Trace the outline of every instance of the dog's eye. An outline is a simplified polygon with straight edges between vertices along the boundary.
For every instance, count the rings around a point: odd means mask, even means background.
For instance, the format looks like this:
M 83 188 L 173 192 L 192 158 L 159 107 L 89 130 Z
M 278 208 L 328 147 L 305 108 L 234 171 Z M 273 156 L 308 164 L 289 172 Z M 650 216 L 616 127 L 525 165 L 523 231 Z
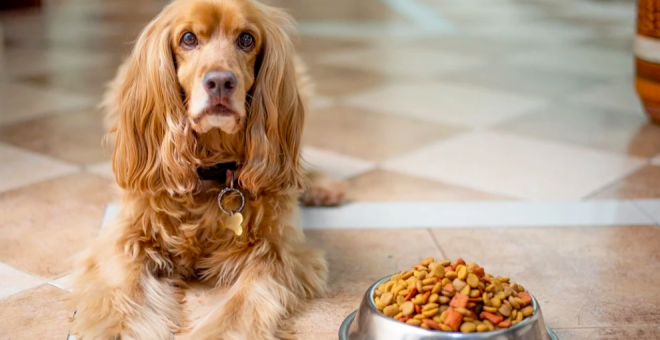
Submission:
M 240 48 L 247 51 L 252 49 L 254 46 L 255 42 L 254 37 L 250 33 L 244 32 L 243 33 L 242 32 L 238 38 L 238 39 L 237 43 Z
M 193 48 L 197 46 L 198 42 L 197 38 L 194 34 L 190 32 L 187 32 L 182 36 L 181 41 L 181 45 L 182 45 L 186 48 L 192 49 Z

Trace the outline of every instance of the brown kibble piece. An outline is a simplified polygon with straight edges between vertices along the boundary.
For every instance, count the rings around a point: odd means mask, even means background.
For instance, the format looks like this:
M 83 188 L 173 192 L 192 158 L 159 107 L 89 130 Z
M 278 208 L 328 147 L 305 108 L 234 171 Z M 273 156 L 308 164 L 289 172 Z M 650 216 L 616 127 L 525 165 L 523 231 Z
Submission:
M 409 301 L 405 301 L 400 307 L 400 309 L 404 316 L 407 316 L 413 314 L 415 310 L 414 309 L 414 304 L 411 302 Z

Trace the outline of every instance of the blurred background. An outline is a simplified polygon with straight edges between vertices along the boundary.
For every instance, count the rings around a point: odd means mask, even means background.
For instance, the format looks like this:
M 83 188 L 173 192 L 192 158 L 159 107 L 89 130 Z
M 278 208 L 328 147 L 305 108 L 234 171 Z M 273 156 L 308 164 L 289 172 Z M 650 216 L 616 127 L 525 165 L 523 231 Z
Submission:
M 637 32 L 637 2 L 628 0 L 266 0 L 270 4 L 287 9 L 297 20 L 300 32 L 298 50 L 315 81 L 317 96 L 307 116 L 304 138 L 305 159 L 314 166 L 350 182 L 347 197 L 353 209 L 310 210 L 306 216 L 318 230 L 308 231 L 309 241 L 326 249 L 331 265 L 333 294 L 300 321 L 301 338 L 332 339 L 342 318 L 355 307 L 364 288 L 373 280 L 431 254 L 441 257 L 467 256 L 496 272 L 519 276 L 545 303 L 547 323 L 566 339 L 658 339 L 660 314 L 650 313 L 625 319 L 615 317 L 617 286 L 601 282 L 608 275 L 621 269 L 655 283 L 659 279 L 660 234 L 656 225 L 660 210 L 660 128 L 649 121 L 636 92 L 634 39 Z M 95 236 L 106 205 L 117 200 L 108 152 L 102 149 L 102 115 L 96 109 L 104 89 L 141 29 L 167 2 L 152 0 L 3 0 L 0 8 L 0 281 L 0 339 L 63 339 L 69 313 L 60 301 L 68 284 L 71 257 Z M 415 214 L 400 207 L 417 201 L 429 211 L 462 211 L 451 220 L 416 221 Z M 646 287 L 636 292 L 628 304 L 656 308 L 659 289 Z M 640 0 L 641 16 L 652 28 L 660 24 L 660 2 Z M 394 212 L 385 219 L 410 218 L 410 224 L 379 224 L 388 208 Z M 501 210 L 514 224 L 517 228 L 503 228 L 497 217 Z M 434 225 L 448 227 L 477 225 L 491 229 L 438 229 Z M 597 285 L 603 294 L 591 301 L 586 297 Z M 558 284 L 543 279 L 560 276 L 572 278 Z M 475 220 L 483 211 L 493 224 Z M 359 221 L 344 217 L 370 211 Z M 413 249 L 399 247 L 405 241 L 417 246 Z M 495 256 L 482 249 L 497 249 Z M 515 260 L 528 258 L 523 266 Z M 352 230 L 359 225 L 370 230 Z

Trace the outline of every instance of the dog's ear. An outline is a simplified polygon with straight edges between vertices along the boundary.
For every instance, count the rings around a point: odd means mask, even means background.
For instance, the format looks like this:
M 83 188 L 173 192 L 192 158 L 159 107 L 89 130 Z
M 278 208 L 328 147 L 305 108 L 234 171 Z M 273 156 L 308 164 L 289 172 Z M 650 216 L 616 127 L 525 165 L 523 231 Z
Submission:
M 306 185 L 300 164 L 300 146 L 304 117 L 304 108 L 298 90 L 294 61 L 295 53 L 293 44 L 287 32 L 292 26 L 292 19 L 285 12 L 272 8 L 262 7 L 263 18 L 259 22 L 262 27 L 263 42 L 256 66 L 256 80 L 251 92 L 251 98 L 248 104 L 248 117 L 246 131 L 246 148 L 245 163 L 239 177 L 240 184 L 253 194 L 262 192 L 271 193 L 282 193 L 299 191 Z
M 117 119 L 116 140 L 113 157 L 113 168 L 118 184 L 124 189 L 152 195 L 160 194 L 165 191 L 171 195 L 189 193 L 196 183 L 194 151 L 195 141 L 186 121 L 185 110 L 177 77 L 171 47 L 170 24 L 173 10 L 171 4 L 144 29 L 137 41 L 123 73 L 123 80 L 116 96 Z

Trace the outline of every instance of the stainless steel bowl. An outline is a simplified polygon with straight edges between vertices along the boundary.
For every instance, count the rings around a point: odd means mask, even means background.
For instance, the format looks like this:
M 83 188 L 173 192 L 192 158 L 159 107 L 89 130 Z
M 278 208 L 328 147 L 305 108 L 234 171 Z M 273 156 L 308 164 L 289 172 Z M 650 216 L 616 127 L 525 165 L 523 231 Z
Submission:
M 357 311 L 350 314 L 341 325 L 339 332 L 339 340 L 443 340 L 448 339 L 459 340 L 558 340 L 555 334 L 545 326 L 540 307 L 536 299 L 532 295 L 532 302 L 536 313 L 518 324 L 509 328 L 490 332 L 462 334 L 426 330 L 422 328 L 405 324 L 388 317 L 379 312 L 373 300 L 375 289 L 382 283 L 387 281 L 390 275 L 374 283 L 367 291 Z

